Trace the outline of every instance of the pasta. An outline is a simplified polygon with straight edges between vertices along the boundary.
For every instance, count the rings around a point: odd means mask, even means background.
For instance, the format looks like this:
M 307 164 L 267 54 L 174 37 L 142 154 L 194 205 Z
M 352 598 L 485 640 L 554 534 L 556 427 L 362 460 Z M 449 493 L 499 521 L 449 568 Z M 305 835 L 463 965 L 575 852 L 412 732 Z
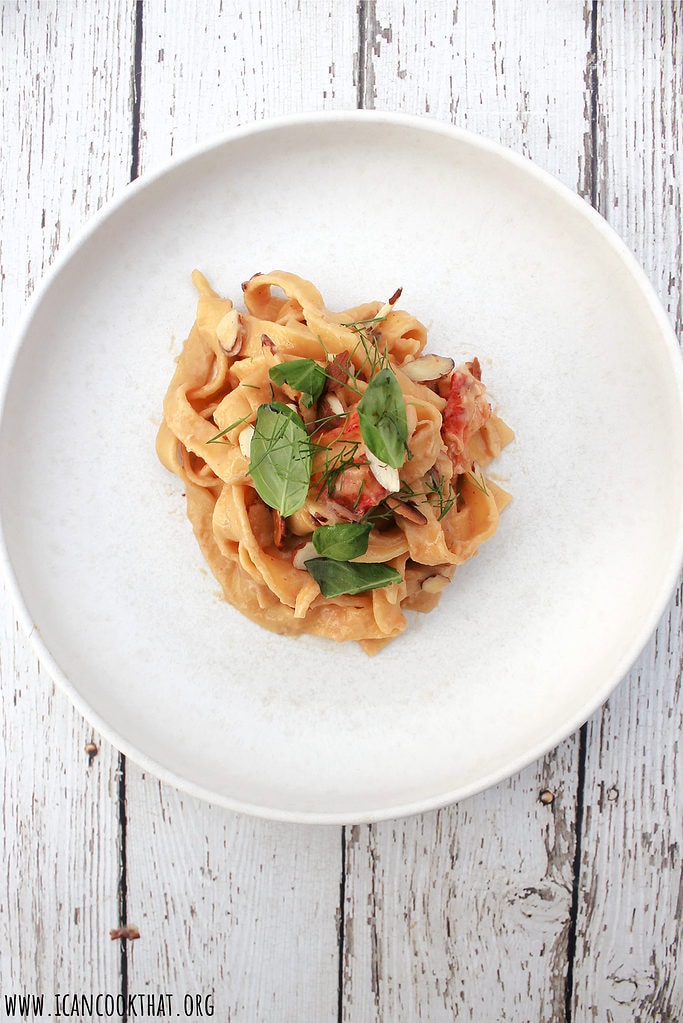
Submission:
M 370 302 L 338 313 L 329 311 L 315 285 L 285 271 L 257 274 L 243 284 L 245 313 L 215 293 L 198 270 L 192 276 L 198 295 L 196 319 L 182 351 L 164 401 L 156 449 L 161 462 L 184 482 L 188 515 L 205 558 L 231 604 L 254 621 L 280 634 L 308 633 L 340 641 L 355 640 L 370 655 L 407 628 L 406 610 L 431 612 L 454 573 L 494 533 L 509 496 L 483 472 L 514 435 L 488 403 L 477 358 L 456 367 L 452 359 L 424 353 L 427 328 L 398 306 L 400 289 L 386 303 Z

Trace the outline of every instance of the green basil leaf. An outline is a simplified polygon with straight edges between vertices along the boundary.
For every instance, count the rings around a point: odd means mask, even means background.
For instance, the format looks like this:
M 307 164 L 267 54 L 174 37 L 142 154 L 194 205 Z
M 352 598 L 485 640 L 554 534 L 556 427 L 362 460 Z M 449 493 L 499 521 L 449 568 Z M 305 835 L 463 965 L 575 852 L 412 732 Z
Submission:
M 355 523 L 351 522 L 318 527 L 313 533 L 312 541 L 318 553 L 335 561 L 349 561 L 366 553 L 368 547 L 369 537 L 372 527 L 370 523 Z
M 300 416 L 286 405 L 276 402 L 259 406 L 250 448 L 250 460 L 249 471 L 257 491 L 266 504 L 279 511 L 285 517 L 299 510 L 305 502 L 310 484 L 312 457 L 310 441 L 306 428 Z
M 393 568 L 385 564 L 349 562 L 341 562 L 325 557 L 309 559 L 304 565 L 317 582 L 323 595 L 328 598 L 346 594 L 355 594 L 387 586 L 393 583 L 401 583 L 401 575 Z
M 404 463 L 408 436 L 408 430 L 405 403 L 400 386 L 393 372 L 389 369 L 383 369 L 372 378 L 357 407 L 362 438 L 369 450 L 381 461 L 395 468 L 400 468 Z
M 301 392 L 303 404 L 307 407 L 311 407 L 323 391 L 326 380 L 326 375 L 324 369 L 312 359 L 305 358 L 292 360 L 273 366 L 269 371 L 270 379 L 279 386 L 286 382 L 294 389 Z

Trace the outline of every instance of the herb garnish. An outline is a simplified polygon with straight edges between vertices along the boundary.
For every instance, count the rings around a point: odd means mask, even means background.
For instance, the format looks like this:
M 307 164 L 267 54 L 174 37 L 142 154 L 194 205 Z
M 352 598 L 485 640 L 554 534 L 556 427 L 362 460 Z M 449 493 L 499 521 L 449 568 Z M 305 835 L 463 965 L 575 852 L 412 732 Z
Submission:
M 439 522 L 448 513 L 456 502 L 458 497 L 458 491 L 453 486 L 451 480 L 445 480 L 432 470 L 423 479 L 424 489 L 416 489 L 406 482 L 402 481 L 401 488 L 397 496 L 408 501 L 413 501 L 420 498 L 427 499 L 435 508 Z
M 366 522 L 351 522 L 322 526 L 315 529 L 312 535 L 312 541 L 317 552 L 321 555 L 336 561 L 349 561 L 366 553 L 368 547 L 369 537 L 372 527 L 372 523 Z
M 316 484 L 315 500 L 318 500 L 325 492 L 329 498 L 334 494 L 336 488 L 346 471 L 361 464 L 360 459 L 361 454 L 360 450 L 361 444 L 359 440 L 349 439 L 342 436 L 329 446 L 313 442 L 313 449 L 315 454 L 320 454 L 323 462 L 322 470 L 313 477 Z
M 208 440 L 207 443 L 214 443 L 223 438 L 228 433 L 249 419 L 252 413 L 250 413 L 236 420 Z
M 257 491 L 267 505 L 278 510 L 285 517 L 293 514 L 303 506 L 309 490 L 312 464 L 311 444 L 306 428 L 300 416 L 288 406 L 278 402 L 259 406 L 250 449 L 250 460 L 249 471 Z
M 397 570 L 386 564 L 337 561 L 327 557 L 309 559 L 305 564 L 306 568 L 319 585 L 322 595 L 329 598 L 346 594 L 356 594 L 402 582 L 402 577 Z
M 323 453 L 324 468 L 316 478 L 319 493 L 333 494 L 339 476 L 353 465 L 358 465 L 360 441 L 374 457 L 398 470 L 406 458 L 408 433 L 405 402 L 400 386 L 384 352 L 365 333 L 358 323 L 353 325 L 365 354 L 364 368 L 370 378 L 362 392 L 351 373 L 346 382 L 361 397 L 354 410 L 346 413 L 346 425 L 335 436 L 333 445 L 316 443 L 316 434 L 327 421 L 325 417 L 310 424 L 311 437 L 301 416 L 289 406 L 274 400 L 259 407 L 251 441 L 249 470 L 256 489 L 263 501 L 286 518 L 304 506 L 310 487 L 314 452 Z M 324 598 L 355 594 L 402 582 L 401 574 L 388 564 L 362 563 L 352 560 L 366 554 L 373 523 L 369 519 L 359 522 L 340 523 L 316 528 L 311 538 L 319 556 L 306 560 L 305 567 L 318 584 Z M 287 384 L 300 393 L 302 405 L 310 409 L 323 393 L 328 379 L 336 379 L 338 371 L 331 372 L 313 359 L 292 359 L 269 368 L 270 386 Z M 346 436 L 356 415 L 360 437 Z M 365 483 L 361 479 L 357 501 Z
M 407 446 L 408 430 L 405 404 L 400 386 L 394 373 L 390 369 L 386 368 L 379 371 L 370 381 L 357 407 L 362 437 L 367 447 L 378 459 L 394 468 L 399 468 L 403 465 Z
M 386 317 L 382 316 L 376 316 L 352 321 L 342 322 L 341 326 L 352 329 L 358 333 L 365 332 L 368 325 L 380 323 L 385 321 Z
M 311 407 L 320 396 L 325 386 L 327 375 L 323 367 L 312 359 L 304 358 L 292 360 L 272 366 L 269 371 L 269 377 L 276 385 L 281 386 L 284 382 L 302 393 L 302 402 L 307 408 Z
M 385 564 L 354 562 L 350 560 L 366 553 L 372 526 L 370 522 L 344 523 L 320 527 L 313 532 L 313 544 L 321 557 L 309 559 L 304 565 L 317 582 L 323 595 L 328 598 L 348 594 L 356 594 L 401 582 L 401 577 L 397 570 Z
M 475 463 L 474 463 L 471 471 L 467 472 L 466 474 L 476 488 L 488 497 L 489 492 L 486 485 L 486 479 L 480 467 Z

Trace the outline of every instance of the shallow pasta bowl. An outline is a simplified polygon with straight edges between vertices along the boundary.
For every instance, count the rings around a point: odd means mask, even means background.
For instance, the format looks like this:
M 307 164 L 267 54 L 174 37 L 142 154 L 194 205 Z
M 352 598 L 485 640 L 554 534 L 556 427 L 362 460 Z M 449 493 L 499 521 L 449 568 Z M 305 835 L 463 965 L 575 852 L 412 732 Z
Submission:
M 6 371 L 0 437 L 2 556 L 19 614 L 44 664 L 87 718 L 122 751 L 167 781 L 229 808 L 287 820 L 331 822 L 373 820 L 441 806 L 490 785 L 539 756 L 584 722 L 625 674 L 656 626 L 678 577 L 683 551 L 683 386 L 676 338 L 644 275 L 619 239 L 589 206 L 528 161 L 470 134 L 428 120 L 363 112 L 288 118 L 237 129 L 137 183 L 97 217 L 50 273 L 28 311 Z M 461 362 L 478 355 L 490 394 L 517 437 L 497 464 L 498 479 L 514 494 L 497 534 L 461 569 L 434 613 L 413 618 L 405 634 L 372 659 L 350 644 L 278 637 L 251 623 L 223 601 L 191 535 L 179 486 L 156 461 L 154 443 L 163 395 L 195 311 L 190 272 L 197 266 L 221 293 L 238 300 L 241 281 L 256 271 L 285 268 L 314 281 L 333 310 L 387 297 L 403 285 L 402 305 L 430 327 L 429 349 Z

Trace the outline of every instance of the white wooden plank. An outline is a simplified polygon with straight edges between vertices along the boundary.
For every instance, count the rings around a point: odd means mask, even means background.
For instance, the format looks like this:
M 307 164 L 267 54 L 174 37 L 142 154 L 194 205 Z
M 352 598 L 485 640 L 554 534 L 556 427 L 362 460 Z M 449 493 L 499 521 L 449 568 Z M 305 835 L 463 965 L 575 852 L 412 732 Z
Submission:
M 461 0 L 457 3 L 403 4 L 395 0 L 379 0 L 366 4 L 367 17 L 364 35 L 364 58 L 369 64 L 362 83 L 362 106 L 386 110 L 398 109 L 443 120 L 497 141 L 525 155 L 581 194 L 587 194 L 586 137 L 590 130 L 590 108 L 586 78 L 587 57 L 590 46 L 589 6 L 563 0 L 535 0 L 529 3 L 497 3 L 493 0 Z
M 188 797 L 127 765 L 128 793 L 127 861 L 129 921 L 138 927 L 141 935 L 127 965 L 129 991 L 153 989 L 171 993 L 175 1010 L 182 1010 L 185 995 L 211 996 L 218 1018 L 270 1023 L 273 1019 L 331 1021 L 337 1018 L 340 837 L 338 828 L 300 827 L 233 814 Z
M 544 762 L 452 811 L 348 833 L 345 917 L 344 1019 L 453 1019 L 560 1019 L 576 760 L 575 739 Z M 339 833 L 248 822 L 187 800 L 128 766 L 129 918 L 142 928 L 128 961 L 128 988 L 205 994 L 217 975 L 216 1014 L 241 1019 L 333 1018 L 334 876 L 337 870 Z M 680 605 L 677 600 L 650 649 L 589 730 L 574 1019 L 678 1019 L 683 1013 L 675 963 L 680 954 L 680 807 L 675 756 L 681 723 L 679 698 Z M 43 678 L 3 602 L 0 710 L 5 746 L 0 755 L 3 779 L 6 881 L 0 896 L 0 989 L 113 989 L 119 953 L 106 934 L 115 893 L 115 757 L 105 743 L 88 770 L 81 752 L 90 730 Z M 58 245 L 127 175 L 129 58 L 132 63 L 133 4 L 71 3 L 55 5 L 5 4 L 0 10 L 3 44 L 1 226 L 2 314 L 7 329 Z M 471 3 L 422 11 L 430 31 L 416 30 L 413 5 L 365 6 L 381 29 L 365 31 L 371 62 L 360 78 L 367 104 L 435 114 L 503 139 L 585 192 L 590 184 L 583 142 L 569 140 L 577 111 L 574 36 L 565 28 L 572 4 L 531 5 L 533 25 L 518 6 Z M 638 252 L 680 329 L 680 39 L 675 4 L 601 4 L 600 194 L 605 211 Z M 158 104 L 159 128 L 145 110 L 142 169 L 204 134 L 252 116 L 305 106 L 348 106 L 354 103 L 352 20 L 330 34 L 327 8 L 322 16 L 325 33 L 305 4 L 285 11 L 307 19 L 303 66 L 331 67 L 329 47 L 344 45 L 328 84 L 306 98 L 276 9 L 264 6 L 265 47 L 291 64 L 272 82 L 261 54 L 244 71 L 245 104 L 223 104 L 225 68 L 210 67 L 215 48 L 196 39 L 232 13 L 201 9 L 193 27 L 168 7 L 169 33 L 179 38 L 160 94 L 175 94 L 175 109 Z M 206 82 L 201 114 L 181 61 L 184 45 L 196 56 L 188 73 Z M 381 76 L 381 59 L 400 42 L 404 61 Z M 241 57 L 259 42 L 244 29 L 237 52 Z M 557 791 L 550 809 L 536 801 L 541 787 Z M 155 42 L 148 19 L 164 9 L 146 2 L 147 42 Z M 448 20 L 456 9 L 453 38 L 432 19 Z M 255 28 L 257 7 L 242 14 Z
M 575 803 L 575 748 L 570 741 L 554 754 L 483 795 L 471 798 L 452 808 L 403 821 L 351 829 L 348 843 L 344 951 L 344 1021 L 425 1020 L 441 1023 L 457 1018 L 517 1023 L 521 1018 L 552 1022 L 564 1018 L 567 939 L 570 919 Z M 549 793 L 549 803 L 541 802 L 541 792 Z
M 109 929 L 118 925 L 119 846 L 116 779 L 117 755 L 73 709 L 42 672 L 6 604 L 2 605 L 0 642 L 2 690 L 0 701 L 0 725 L 5 741 L 0 752 L 0 774 L 3 786 L 3 882 L 0 892 L 0 992 L 7 994 L 30 992 L 45 996 L 46 1008 L 54 1011 L 54 995 L 95 990 L 116 994 L 119 990 L 119 954 L 109 938 Z M 85 748 L 92 742 L 99 752 L 91 759 Z
M 118 925 L 119 842 L 116 752 L 95 733 L 41 670 L 25 637 L 19 631 L 4 589 L 0 601 L 0 723 L 3 739 L 0 755 L 3 801 L 3 882 L 0 891 L 0 990 L 3 997 L 30 992 L 46 997 L 45 1013 L 55 1010 L 52 998 L 57 993 L 101 991 L 117 995 L 120 985 L 120 949 L 110 941 L 109 929 Z M 0 9 L 3 60 L 0 64 L 0 147 L 4 162 L 0 185 L 1 352 L 3 357 L 26 299 L 56 253 L 93 210 L 126 181 L 130 159 L 128 109 L 132 31 L 128 3 L 111 3 L 107 25 L 90 3 L 75 1 L 67 5 L 4 4 Z M 84 747 L 93 741 L 98 753 L 90 758 Z M 73 75 L 74 66 L 88 73 Z
M 148 170 L 184 149 L 232 127 L 269 117 L 305 111 L 355 107 L 357 99 L 353 76 L 357 25 L 355 5 L 344 0 L 253 0 L 247 3 L 217 5 L 211 0 L 203 0 L 193 5 L 169 5 L 156 1 L 146 4 L 143 23 L 144 55 L 141 87 L 144 98 L 140 138 L 142 166 Z
M 344 1019 L 349 1021 L 482 1019 L 555 1021 L 564 1018 L 571 934 L 576 802 L 579 780 L 577 735 L 537 763 L 508 781 L 453 808 L 392 824 L 353 830 L 348 845 L 344 937 Z M 573 188 L 589 194 L 585 137 L 590 128 L 586 73 L 591 26 L 581 6 L 543 2 L 527 6 L 474 3 L 404 6 L 390 1 L 367 5 L 365 47 L 370 61 L 362 87 L 366 106 L 428 114 L 474 130 L 529 156 Z M 550 804 L 539 803 L 539 792 L 547 790 L 556 796 Z
M 126 770 L 128 915 L 142 931 L 128 963 L 129 990 L 155 984 L 183 999 L 185 993 L 213 994 L 217 1016 L 255 1021 L 336 1019 L 338 992 L 338 926 L 341 850 L 340 829 L 290 826 L 241 817 L 189 798 L 147 776 L 129 762 Z M 317 109 L 354 102 L 353 61 L 357 25 L 355 7 L 323 3 L 269 3 L 217 6 L 212 3 L 166 7 L 157 3 L 145 4 L 143 22 L 140 155 L 142 172 L 184 148 L 227 127 L 257 118 L 302 109 Z
M 681 634 L 682 601 L 679 587 L 653 639 L 622 686 L 590 724 L 589 741 L 599 752 L 587 762 L 584 825 L 581 844 L 581 891 L 574 998 L 575 1018 L 627 1023 L 635 1019 L 671 1021 L 683 1018 L 683 925 L 681 913 L 683 886 L 683 805 L 678 754 L 683 723 L 680 683 L 683 648 Z M 615 3 L 600 9 L 598 74 L 599 192 L 602 210 L 643 263 L 681 338 L 683 331 L 681 311 L 681 182 L 683 175 L 680 141 L 683 133 L 683 44 L 680 3 Z

